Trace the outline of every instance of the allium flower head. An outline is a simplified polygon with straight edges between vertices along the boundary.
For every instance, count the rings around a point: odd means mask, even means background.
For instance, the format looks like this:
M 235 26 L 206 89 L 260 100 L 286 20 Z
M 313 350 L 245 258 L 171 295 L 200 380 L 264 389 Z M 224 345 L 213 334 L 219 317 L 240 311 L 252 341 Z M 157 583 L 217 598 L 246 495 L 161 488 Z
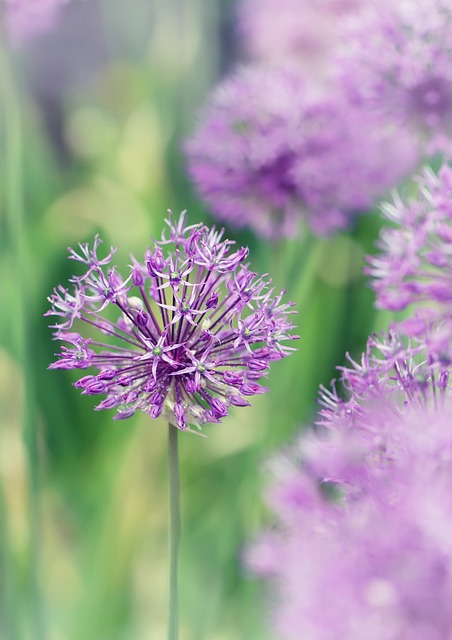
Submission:
M 244 67 L 216 88 L 197 132 L 187 145 L 188 168 L 201 194 L 219 218 L 239 227 L 250 226 L 259 234 L 271 238 L 293 235 L 303 217 L 316 233 L 324 234 L 347 226 L 357 213 L 363 212 L 371 206 L 375 197 L 394 185 L 413 168 L 417 158 L 412 142 L 403 131 L 397 132 L 373 113 L 356 107 L 349 102 L 339 86 L 326 88 L 311 79 L 305 78 L 296 67 L 288 65 L 275 68 L 260 66 Z
M 452 501 L 450 489 L 452 481 L 452 406 L 448 403 L 439 410 L 412 412 L 395 422 L 392 430 L 382 436 L 378 451 L 373 443 L 364 441 L 358 429 L 341 432 L 344 442 L 302 438 L 275 466 L 269 500 L 277 518 L 277 528 L 265 533 L 249 555 L 249 563 L 255 571 L 270 581 L 272 587 L 273 621 L 276 636 L 282 640 L 336 640 L 341 637 L 350 640 L 446 640 L 452 635 Z M 373 416 L 377 427 L 379 417 L 377 411 Z M 356 469 L 355 475 L 343 471 Z M 332 459 L 331 449 L 337 452 Z
M 82 243 L 78 252 L 69 248 L 70 258 L 84 265 L 86 272 L 73 278 L 71 291 L 59 285 L 49 299 L 53 307 L 47 314 L 57 317 L 54 338 L 66 342 L 51 369 L 98 369 L 97 373 L 83 376 L 75 384 L 84 394 L 106 396 L 95 409 L 116 409 L 115 419 L 128 418 L 140 409 L 155 418 L 161 415 L 182 430 L 190 424 L 200 426 L 208 422 L 220 422 L 228 413 L 230 406 L 247 406 L 249 397 L 268 391 L 257 382 L 267 374 L 271 361 L 280 359 L 294 350 L 284 343 L 298 337 L 290 334 L 293 327 L 288 317 L 294 312 L 292 303 L 282 301 L 284 292 L 274 296 L 268 280 L 251 272 L 246 262 L 247 249 L 232 250 L 233 241 L 223 240 L 223 232 L 200 225 L 187 226 L 184 212 L 177 221 L 171 215 L 166 222 L 170 231 L 145 252 L 143 263 L 134 259 L 125 280 L 111 264 L 115 249 L 102 259 L 98 255 L 101 240 L 96 236 L 93 247 Z M 84 324 L 85 336 L 78 332 Z
M 419 192 L 415 198 L 403 200 L 397 195 L 393 203 L 383 204 L 382 213 L 393 225 L 382 229 L 379 244 L 379 254 L 368 259 L 369 265 L 367 271 L 374 279 L 372 285 L 377 295 L 377 305 L 381 308 L 397 311 L 406 309 L 410 304 L 425 318 L 446 320 L 452 323 L 452 169 L 445 164 L 436 176 L 429 168 L 418 178 Z
M 368 3 L 367 11 L 361 12 L 360 17 L 350 24 L 350 29 L 344 42 L 344 52 L 341 58 L 341 67 L 354 93 L 388 111 L 400 121 L 409 122 L 431 133 L 450 132 L 452 125 L 452 49 L 450 45 L 452 37 L 452 6 L 449 0 L 428 0 L 416 3 L 411 0 L 396 0 L 392 2 L 380 2 Z
M 5 15 L 6 27 L 9 34 L 13 41 L 19 44 L 26 41 L 31 38 L 51 29 L 54 25 L 61 9 L 69 0 L 6 0 L 5 5 Z
M 370 437 L 379 436 L 392 427 L 394 421 L 410 411 L 442 405 L 452 394 L 449 378 L 452 370 L 452 341 L 446 337 L 441 341 L 435 328 L 429 329 L 422 321 L 417 328 L 417 322 L 406 322 L 398 328 L 392 327 L 387 335 L 369 337 L 366 350 L 358 363 L 347 354 L 350 366 L 338 366 L 342 390 L 338 391 L 335 381 L 330 390 L 322 386 L 320 390 L 320 411 L 318 424 L 328 428 L 355 428 L 368 433 Z M 404 335 L 400 330 L 406 328 L 411 335 Z

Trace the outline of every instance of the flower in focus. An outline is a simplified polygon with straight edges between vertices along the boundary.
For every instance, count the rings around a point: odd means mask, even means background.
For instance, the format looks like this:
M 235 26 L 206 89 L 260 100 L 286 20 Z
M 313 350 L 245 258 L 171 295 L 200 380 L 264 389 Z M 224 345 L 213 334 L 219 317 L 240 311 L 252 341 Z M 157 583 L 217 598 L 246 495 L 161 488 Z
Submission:
M 67 0 L 7 0 L 5 4 L 5 18 L 7 31 L 14 42 L 19 43 L 26 42 L 28 39 L 50 30 L 55 24 L 62 7 L 69 1 Z
M 384 216 L 395 226 L 382 228 L 379 244 L 379 254 L 368 258 L 369 265 L 367 271 L 373 278 L 372 285 L 377 295 L 377 305 L 382 308 L 394 311 L 399 311 L 413 305 L 419 315 L 426 319 L 435 320 L 442 319 L 452 323 L 452 169 L 444 164 L 437 176 L 429 168 L 418 178 L 419 190 L 417 197 L 405 202 L 397 195 L 393 203 L 384 204 L 382 208 Z
M 383 193 L 411 171 L 416 162 L 416 151 L 412 141 L 405 132 L 395 130 L 374 113 L 351 104 L 339 87 L 324 87 L 303 77 L 291 64 L 277 69 L 258 66 L 244 68 L 222 83 L 215 91 L 198 130 L 186 146 L 189 170 L 199 191 L 218 218 L 238 227 L 249 226 L 258 234 L 273 239 L 291 235 L 298 229 L 301 218 L 305 218 L 315 233 L 326 234 L 348 226 L 357 214 L 367 210 L 377 196 Z
M 395 0 L 395 2 L 369 3 L 366 11 L 361 12 L 360 18 L 350 22 L 339 64 L 343 74 L 355 94 L 387 111 L 400 122 L 408 122 L 434 137 L 436 146 L 446 145 L 452 126 L 452 50 L 450 44 L 452 37 L 452 6 L 449 0 L 429 0 L 417 4 L 409 0 Z
M 452 406 L 448 403 L 436 411 L 411 412 L 395 422 L 391 430 L 380 437 L 378 449 L 374 441 L 364 441 L 359 430 L 338 431 L 336 439 L 304 438 L 276 461 L 269 497 L 270 505 L 277 517 L 278 527 L 265 533 L 248 554 L 248 564 L 257 573 L 270 581 L 272 587 L 273 625 L 278 638 L 285 640 L 336 640 L 341 637 L 350 640 L 437 640 L 449 638 L 452 632 L 452 499 L 450 489 L 452 481 Z M 375 432 L 380 422 L 377 410 L 374 414 Z
M 164 236 L 146 251 L 143 263 L 134 259 L 129 274 L 124 280 L 111 264 L 114 249 L 102 260 L 97 255 L 101 240 L 96 236 L 93 248 L 81 243 L 79 252 L 70 249 L 70 258 L 85 265 L 86 274 L 72 278 L 72 291 L 59 285 L 49 299 L 53 308 L 46 315 L 57 316 L 54 338 L 66 342 L 51 369 L 97 369 L 99 373 L 83 376 L 75 384 L 84 394 L 106 396 L 95 409 L 116 409 L 115 419 L 128 418 L 140 409 L 156 419 L 160 414 L 183 431 L 190 423 L 199 427 L 208 422 L 220 422 L 228 413 L 230 406 L 247 406 L 249 397 L 268 391 L 258 381 L 267 375 L 271 361 L 280 359 L 295 349 L 284 343 L 298 337 L 290 334 L 293 326 L 288 317 L 294 313 L 293 304 L 282 300 L 284 291 L 274 297 L 270 282 L 250 271 L 246 263 L 247 249 L 231 252 L 233 241 L 223 240 L 223 232 L 200 225 L 187 226 L 184 212 L 176 222 L 171 215 L 167 221 L 169 237 Z M 84 324 L 86 333 L 83 337 L 76 327 Z

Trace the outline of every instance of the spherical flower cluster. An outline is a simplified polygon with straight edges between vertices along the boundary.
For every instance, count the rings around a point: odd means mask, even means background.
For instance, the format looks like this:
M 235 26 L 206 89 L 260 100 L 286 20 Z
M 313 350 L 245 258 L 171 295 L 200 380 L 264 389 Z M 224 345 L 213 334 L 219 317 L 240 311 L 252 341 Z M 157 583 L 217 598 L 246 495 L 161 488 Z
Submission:
M 402 131 L 396 131 L 375 114 L 352 105 L 338 86 L 325 88 L 303 77 L 297 68 L 290 65 L 278 69 L 258 66 L 244 67 L 216 88 L 196 135 L 187 144 L 188 168 L 201 194 L 219 218 L 239 227 L 250 226 L 259 234 L 269 238 L 291 236 L 304 217 L 315 233 L 325 234 L 348 226 L 353 218 L 370 207 L 376 198 L 410 172 L 416 162 L 416 152 L 411 139 Z
M 239 6 L 238 27 L 244 47 L 248 54 L 255 58 L 272 62 L 290 57 L 296 58 L 300 62 L 323 61 L 332 51 L 340 36 L 344 19 L 361 7 L 363 0 L 318 0 L 311 2 L 296 0 L 245 0 Z
M 394 225 L 382 229 L 379 244 L 380 253 L 368 259 L 369 264 L 367 271 L 373 278 L 372 285 L 377 295 L 377 305 L 381 308 L 397 311 L 403 310 L 412 305 L 422 318 L 434 320 L 438 318 L 452 322 L 452 168 L 444 164 L 437 176 L 429 169 L 418 179 L 419 193 L 416 198 L 404 201 L 397 195 L 394 202 L 383 205 L 383 214 Z
M 338 392 L 335 380 L 330 390 L 321 386 L 319 400 L 321 407 L 318 420 L 319 425 L 329 428 L 356 428 L 372 433 L 375 428 L 377 434 L 391 428 L 394 420 L 400 418 L 407 411 L 436 406 L 452 396 L 452 389 L 449 378 L 452 371 L 452 342 L 448 333 L 439 333 L 435 327 L 425 330 L 425 324 L 420 322 L 421 332 L 417 320 L 404 322 L 397 330 L 394 326 L 386 335 L 370 337 L 359 363 L 346 354 L 351 366 L 338 366 L 342 392 Z M 414 335 L 404 336 L 403 329 Z M 374 418 L 377 413 L 378 421 Z
M 410 0 L 397 0 L 387 3 L 375 2 L 360 14 L 361 18 L 351 22 L 339 61 L 342 72 L 354 94 L 386 110 L 400 122 L 408 122 L 429 133 L 438 136 L 451 131 L 452 123 L 452 49 L 450 45 L 452 37 L 452 6 L 449 0 L 430 0 L 420 3 L 414 3 Z
M 70 258 L 84 265 L 87 272 L 72 279 L 72 291 L 60 285 L 49 299 L 53 308 L 46 314 L 58 317 L 54 338 L 66 342 L 51 369 L 98 369 L 97 373 L 86 374 L 74 384 L 85 394 L 106 396 L 95 409 L 116 409 L 115 419 L 129 418 L 139 409 L 156 418 L 161 415 L 183 431 L 190 424 L 200 426 L 208 422 L 220 422 L 228 413 L 230 406 L 247 406 L 249 397 L 269 390 L 258 383 L 267 374 L 271 361 L 280 359 L 294 350 L 284 343 L 298 337 L 290 334 L 293 327 L 287 316 L 294 313 L 292 302 L 282 302 L 283 292 L 275 296 L 268 280 L 253 273 L 245 262 L 248 251 L 243 248 L 231 253 L 233 242 L 223 239 L 223 232 L 200 225 L 187 226 L 184 212 L 178 220 L 168 218 L 169 237 L 164 236 L 146 251 L 143 263 L 133 259 L 129 274 L 125 279 L 110 265 L 115 249 L 104 258 L 97 257 L 101 240 L 97 236 L 93 247 L 81 243 L 79 252 L 69 249 Z M 84 337 L 75 325 L 85 325 Z
M 283 640 L 336 640 L 341 637 L 350 640 L 443 640 L 452 635 L 452 499 L 450 489 L 452 481 L 452 407 L 449 402 L 438 411 L 410 413 L 395 423 L 392 430 L 381 436 L 377 448 L 374 441 L 364 441 L 359 430 L 338 431 L 343 446 L 336 440 L 333 446 L 335 457 L 331 457 L 331 443 L 322 439 L 304 439 L 276 464 L 276 477 L 269 493 L 269 501 L 278 518 L 278 527 L 266 532 L 248 554 L 249 566 L 272 583 L 273 622 L 277 637 Z M 379 419 L 377 411 L 374 415 L 376 431 Z
M 51 29 L 55 25 L 61 8 L 70 0 L 7 0 L 5 4 L 5 19 L 7 31 L 14 42 L 19 43 L 25 42 L 29 39 Z
M 275 600 L 274 626 L 281 640 L 295 640 L 303 636 L 312 640 L 358 639 L 385 640 L 440 640 L 452 637 L 452 499 L 450 491 L 452 480 L 452 325 L 448 292 L 450 252 L 451 169 L 444 166 L 438 177 L 428 171 L 420 182 L 420 197 L 406 205 L 400 200 L 385 209 L 389 218 L 399 226 L 384 232 L 383 257 L 372 258 L 370 270 L 377 279 L 378 293 L 387 309 L 403 309 L 413 302 L 417 312 L 380 337 L 372 335 L 359 362 L 347 355 L 350 365 L 339 367 L 342 390 L 321 388 L 320 401 L 321 407 L 315 431 L 304 437 L 273 465 L 278 476 L 269 493 L 269 502 L 277 517 L 278 527 L 265 533 L 249 553 L 249 564 L 259 574 L 272 580 Z

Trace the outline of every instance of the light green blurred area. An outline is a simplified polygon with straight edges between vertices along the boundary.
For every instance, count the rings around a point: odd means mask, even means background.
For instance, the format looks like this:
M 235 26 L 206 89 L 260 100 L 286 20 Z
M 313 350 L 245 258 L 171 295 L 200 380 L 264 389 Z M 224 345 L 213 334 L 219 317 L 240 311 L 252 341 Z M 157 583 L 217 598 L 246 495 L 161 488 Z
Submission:
M 77 80 L 52 85 L 52 71 L 58 68 L 58 55 L 65 59 L 64 34 L 50 33 L 12 57 L 20 99 L 24 145 L 24 189 L 29 266 L 26 309 L 30 348 L 28 358 L 33 389 L 24 397 L 24 372 L 18 358 L 19 333 L 14 315 L 17 279 L 5 215 L 5 183 L 1 181 L 0 297 L 0 474 L 3 496 L 0 536 L 0 639 L 13 640 L 12 629 L 17 626 L 18 638 L 39 639 L 33 602 L 32 552 L 37 549 L 37 598 L 44 636 L 48 640 L 158 640 L 165 637 L 167 582 L 167 508 L 166 431 L 164 422 L 139 415 L 127 422 L 113 423 L 110 412 L 93 412 L 94 399 L 79 396 L 72 372 L 46 370 L 56 350 L 44 314 L 51 289 L 71 276 L 74 263 L 66 261 L 67 249 L 100 233 L 107 245 L 119 245 L 118 264 L 126 267 L 132 253 L 141 258 L 151 236 L 159 236 L 167 208 L 189 210 L 191 220 L 213 222 L 186 177 L 181 143 L 196 125 L 196 110 L 220 75 L 232 65 L 236 55 L 232 35 L 234 5 L 226 0 L 136 0 L 132 3 L 106 0 L 70 6 L 57 30 L 72 33 L 68 21 L 90 3 L 102 55 L 77 71 Z M 322 241 L 307 236 L 274 247 L 246 232 L 239 234 L 228 228 L 228 236 L 250 246 L 251 264 L 258 271 L 269 272 L 297 303 L 300 340 L 297 354 L 274 364 L 268 383 L 272 393 L 258 397 L 251 408 L 238 409 L 222 424 L 205 428 L 207 439 L 185 434 L 180 439 L 183 524 L 180 577 L 181 601 L 181 640 L 265 640 L 270 612 L 260 585 L 243 569 L 242 551 L 269 518 L 261 499 L 267 480 L 263 462 L 314 416 L 318 384 L 328 383 L 347 349 L 356 355 L 374 324 L 371 293 L 366 288 L 361 273 L 364 252 L 371 250 L 379 219 L 370 216 L 349 234 Z M 31 408 L 37 443 L 38 528 L 30 534 L 30 469 L 22 428 L 24 406 Z M 78 30 L 80 50 L 90 44 Z M 77 57 L 72 37 L 71 55 Z

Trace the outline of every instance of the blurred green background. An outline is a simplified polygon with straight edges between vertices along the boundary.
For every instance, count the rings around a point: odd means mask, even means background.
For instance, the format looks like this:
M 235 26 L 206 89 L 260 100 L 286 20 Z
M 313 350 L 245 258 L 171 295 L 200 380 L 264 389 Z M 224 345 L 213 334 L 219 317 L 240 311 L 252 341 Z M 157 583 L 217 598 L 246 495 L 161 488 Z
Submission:
M 55 29 L 10 53 L 22 127 L 25 228 L 16 227 L 8 215 L 6 155 L 8 140 L 6 98 L 2 93 L 0 228 L 0 480 L 0 639 L 5 640 L 151 640 L 165 638 L 167 583 L 167 490 L 165 422 L 138 415 L 127 422 L 112 422 L 111 412 L 93 412 L 95 399 L 78 395 L 72 372 L 46 370 L 56 349 L 44 314 L 52 288 L 72 275 L 73 262 L 67 262 L 67 248 L 100 233 L 106 244 L 119 245 L 118 266 L 126 266 L 130 253 L 142 256 L 151 236 L 159 236 L 167 208 L 188 210 L 192 221 L 214 222 L 187 179 L 181 145 L 196 125 L 196 113 L 212 86 L 239 58 L 234 28 L 235 4 L 229 0 L 74 0 L 66 6 Z M 183 528 L 180 575 L 181 640 L 265 639 L 268 615 L 260 585 L 242 568 L 242 550 L 268 518 L 261 497 L 266 483 L 264 460 L 313 418 L 318 384 L 328 384 L 347 350 L 357 355 L 376 322 L 371 295 L 361 274 L 364 254 L 371 250 L 380 224 L 376 214 L 361 218 L 355 230 L 324 241 L 305 236 L 275 245 L 228 228 L 228 236 L 250 246 L 251 264 L 256 271 L 269 272 L 297 303 L 300 338 L 298 353 L 274 365 L 268 382 L 272 393 L 257 397 L 250 408 L 237 410 L 222 424 L 205 428 L 206 440 L 186 434 L 180 440 Z

